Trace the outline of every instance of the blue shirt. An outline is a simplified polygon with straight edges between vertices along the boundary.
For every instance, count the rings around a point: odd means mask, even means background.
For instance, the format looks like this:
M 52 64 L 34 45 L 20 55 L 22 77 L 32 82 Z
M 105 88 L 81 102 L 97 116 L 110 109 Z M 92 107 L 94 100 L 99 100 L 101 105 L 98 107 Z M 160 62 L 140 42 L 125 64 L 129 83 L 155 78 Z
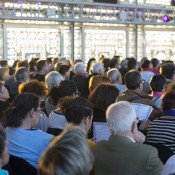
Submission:
M 0 175 L 9 175 L 9 173 L 7 171 L 0 169 Z
M 46 148 L 53 137 L 53 136 L 44 132 L 40 130 L 34 129 L 36 130 L 30 130 L 19 128 L 13 128 L 7 127 L 6 129 L 7 139 L 9 143 L 8 145 L 10 154 L 21 158 L 29 162 L 33 167 L 37 168 L 39 158 L 43 152 Z

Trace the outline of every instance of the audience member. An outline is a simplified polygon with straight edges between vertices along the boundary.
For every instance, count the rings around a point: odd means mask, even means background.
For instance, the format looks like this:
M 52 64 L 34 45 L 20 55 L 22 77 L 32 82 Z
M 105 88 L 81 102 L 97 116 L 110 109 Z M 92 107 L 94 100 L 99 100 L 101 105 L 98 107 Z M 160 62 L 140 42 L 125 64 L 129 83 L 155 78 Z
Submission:
M 107 77 L 111 79 L 113 85 L 119 90 L 120 94 L 121 94 L 126 90 L 126 86 L 124 85 L 122 85 L 122 77 L 120 72 L 119 71 L 119 70 L 114 68 L 114 69 L 109 70 L 107 73 Z
M 1 125 L 0 127 L 0 175 L 8 175 L 8 172 L 2 169 L 2 167 L 3 167 L 8 163 L 9 159 L 8 146 L 7 147 L 8 143 L 7 138 L 6 139 L 6 134 L 4 128 L 3 129 Z
M 164 63 L 160 68 L 160 73 L 165 76 L 166 80 L 167 85 L 168 84 L 174 81 L 175 79 L 175 65 L 172 63 Z
M 162 96 L 164 92 L 164 87 L 166 84 L 166 80 L 164 76 L 162 75 L 155 75 L 151 78 L 150 82 L 150 86 L 152 91 L 153 101 L 154 101 L 157 108 L 161 109 L 162 107 Z
M 153 69 L 152 70 L 154 74 L 160 74 L 160 61 L 158 59 L 154 58 L 150 60 L 152 61 L 151 62 L 153 66 Z
M 31 79 L 35 79 L 36 80 L 45 82 L 45 77 L 48 72 L 49 72 L 49 68 L 48 64 L 46 60 L 38 60 L 36 65 L 37 67 L 37 71 L 31 78 Z
M 41 111 L 40 106 L 40 101 L 38 97 L 36 95 L 24 93 L 17 96 L 9 109 L 7 110 L 6 115 L 6 129 L 7 137 L 9 145 L 9 151 L 11 155 L 22 158 L 23 159 L 30 163 L 33 167 L 37 168 L 38 160 L 40 156 L 49 143 L 53 136 L 36 129 L 36 127 L 38 123 L 40 118 L 43 114 Z
M 152 65 L 151 61 L 147 60 L 144 60 L 141 64 L 141 68 L 142 72 L 141 70 L 142 79 L 146 81 L 148 84 L 150 81 L 150 80 L 154 74 L 152 71 Z
M 84 132 L 78 128 L 69 128 L 65 130 L 65 131 L 60 137 L 56 137 L 49 146 L 48 148 L 41 157 L 39 163 L 39 175 L 89 175 L 90 171 L 92 170 L 93 164 L 93 157 L 87 145 L 87 142 L 86 137 Z
M 128 174 L 141 175 L 160 175 L 162 168 L 162 163 L 159 158 L 156 148 L 137 142 L 143 142 L 144 138 L 142 134 L 138 132 L 137 125 L 137 119 L 135 111 L 132 106 L 129 102 L 119 102 L 114 104 L 109 107 L 106 114 L 107 116 L 107 123 L 111 132 L 111 135 L 108 141 L 101 141 L 96 144 L 94 151 L 94 156 L 95 162 L 94 167 L 96 175 L 117 175 L 115 174 L 124 175 Z
M 10 96 L 11 100 L 12 102 L 13 100 L 18 94 L 18 89 L 19 85 L 25 82 L 29 82 L 30 79 L 29 74 L 28 68 L 24 67 L 20 67 L 20 68 L 16 70 L 14 77 L 14 81 L 12 83 L 9 88 L 10 88 L 9 91 Z
M 175 123 L 175 91 L 172 91 L 167 93 L 163 96 L 162 103 L 162 110 L 163 112 L 162 117 L 153 121 L 150 125 L 147 130 L 146 141 L 152 143 L 156 143 L 161 144 L 171 149 L 175 155 L 175 141 L 174 137 Z
M 8 63 L 7 60 L 0 60 L 0 67 L 8 67 Z
M 9 68 L 7 67 L 1 67 L 0 70 L 0 81 L 4 83 L 10 78 L 9 75 Z
M 30 82 L 21 84 L 18 89 L 20 94 L 23 93 L 31 93 L 37 95 L 40 99 L 40 103 L 41 101 L 40 107 L 43 112 L 43 114 L 40 118 L 37 126 L 37 129 L 39 129 L 46 132 L 47 131 L 49 127 L 49 123 L 48 118 L 46 114 L 45 103 L 45 98 L 48 94 L 48 89 L 47 89 L 45 84 L 44 82 L 40 82 L 36 80 L 31 80 Z
M 138 70 L 138 63 L 136 59 L 134 58 L 129 58 L 128 61 L 128 65 L 127 63 L 128 69 L 129 70 Z
M 110 60 L 109 65 L 109 66 L 112 70 L 112 68 L 116 68 L 119 69 L 120 67 L 120 56 L 115 56 Z
M 93 115 L 93 105 L 84 98 L 82 97 L 65 97 L 62 102 L 61 107 L 62 111 L 66 118 L 68 123 L 76 126 L 80 126 L 86 134 L 90 131 L 92 123 Z M 89 148 L 92 150 L 94 149 L 94 142 L 88 139 Z
M 94 58 L 90 58 L 87 64 L 87 70 L 86 68 L 87 72 L 87 73 L 91 74 L 92 72 L 91 68 L 92 68 L 93 63 L 96 63 L 96 59 Z
M 151 106 L 153 107 L 153 111 L 149 118 L 151 121 L 158 117 L 160 117 L 161 113 L 162 112 L 158 109 L 153 101 L 151 96 L 142 91 L 143 89 L 143 85 L 144 81 L 142 79 L 141 75 L 138 71 L 134 70 L 132 70 L 128 72 L 125 77 L 125 82 L 127 89 L 127 90 L 120 95 L 119 96 L 117 100 L 118 101 L 128 101 L 132 103 L 139 103 Z
M 29 63 L 29 70 L 30 78 L 31 78 L 36 74 L 37 70 L 37 62 L 35 60 L 31 60 Z
M 51 72 L 47 74 L 45 78 L 45 82 L 49 90 L 49 92 L 51 88 L 57 86 L 59 86 L 60 82 L 64 80 L 63 76 L 59 73 L 56 71 L 51 71 Z
M 70 66 L 66 64 L 61 64 L 58 68 L 58 70 L 57 71 L 63 76 L 64 80 L 69 80 L 70 78 Z
M 91 94 L 92 92 L 92 91 L 100 85 L 103 84 L 112 84 L 110 78 L 107 77 L 102 75 L 97 75 L 92 77 L 91 77 L 89 81 L 89 90 Z
M 53 108 L 50 107 L 51 111 L 50 109 L 49 122 L 50 128 L 48 129 L 48 133 L 50 133 L 54 135 L 59 135 L 65 127 L 67 123 L 67 121 L 65 117 L 61 108 L 62 104 L 62 100 L 60 100 L 64 97 L 71 96 L 77 96 L 78 94 L 77 88 L 74 82 L 73 82 L 69 80 L 64 80 L 66 81 L 62 81 L 58 87 L 53 87 L 49 93 L 50 104 L 51 103 L 53 107 Z
M 106 111 L 109 106 L 115 102 L 119 94 L 119 90 L 112 85 L 108 84 L 102 84 L 96 88 L 90 95 L 89 97 L 89 101 L 94 105 L 93 114 L 93 122 L 106 122 Z M 91 132 L 89 134 L 89 138 L 93 138 L 93 125 L 91 128 Z
M 89 94 L 88 85 L 88 76 L 86 72 L 86 68 L 84 64 L 82 63 L 77 63 L 74 67 L 75 76 L 72 79 L 73 83 L 74 81 L 78 89 L 78 92 L 79 90 L 81 96 L 87 98 Z

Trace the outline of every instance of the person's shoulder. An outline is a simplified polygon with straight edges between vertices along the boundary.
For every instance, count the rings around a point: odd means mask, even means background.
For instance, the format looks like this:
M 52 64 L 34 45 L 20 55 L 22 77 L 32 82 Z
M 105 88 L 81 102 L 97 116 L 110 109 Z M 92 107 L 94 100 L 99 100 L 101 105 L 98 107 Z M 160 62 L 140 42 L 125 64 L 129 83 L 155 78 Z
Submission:
M 53 135 L 47 133 L 42 131 L 43 130 L 36 129 L 35 131 L 34 129 L 34 134 L 35 132 L 36 136 L 38 136 L 38 138 L 45 139 L 52 139 L 53 137 Z

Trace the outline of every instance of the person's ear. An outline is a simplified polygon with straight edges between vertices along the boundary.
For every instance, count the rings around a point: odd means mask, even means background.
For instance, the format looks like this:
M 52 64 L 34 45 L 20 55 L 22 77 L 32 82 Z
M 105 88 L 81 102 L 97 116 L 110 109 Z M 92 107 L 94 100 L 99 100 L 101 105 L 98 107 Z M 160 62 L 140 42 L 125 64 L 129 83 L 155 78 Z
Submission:
M 131 130 L 132 134 L 135 134 L 137 131 L 138 133 L 137 122 L 138 121 L 134 121 L 132 125 Z
M 31 116 L 32 118 L 35 117 L 35 112 L 36 112 L 33 108 L 30 113 L 31 113 Z

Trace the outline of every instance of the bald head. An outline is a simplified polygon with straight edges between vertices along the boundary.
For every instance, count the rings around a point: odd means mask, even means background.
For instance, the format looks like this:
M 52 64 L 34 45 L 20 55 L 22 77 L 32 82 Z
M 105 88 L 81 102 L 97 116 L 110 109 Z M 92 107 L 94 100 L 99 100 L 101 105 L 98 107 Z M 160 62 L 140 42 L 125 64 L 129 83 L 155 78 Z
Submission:
M 110 129 L 112 133 L 112 134 L 116 134 L 121 135 L 132 130 L 132 126 L 133 124 L 136 120 L 136 113 L 134 109 L 131 104 L 131 103 L 125 101 L 121 101 L 113 104 L 108 108 L 106 114 L 107 118 L 107 122 L 108 126 Z

